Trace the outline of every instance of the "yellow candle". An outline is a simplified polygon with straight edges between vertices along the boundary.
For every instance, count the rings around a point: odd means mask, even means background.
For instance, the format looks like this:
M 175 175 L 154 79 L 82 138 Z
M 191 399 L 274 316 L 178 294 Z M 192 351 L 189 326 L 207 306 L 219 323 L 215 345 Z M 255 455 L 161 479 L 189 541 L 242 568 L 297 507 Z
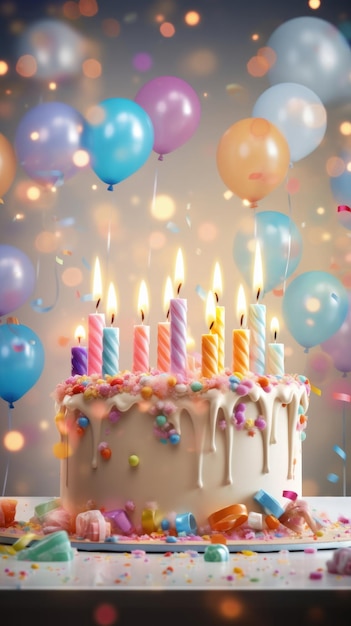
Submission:
M 215 319 L 215 303 L 213 294 L 210 290 L 207 297 L 206 308 L 206 317 L 210 332 L 202 335 L 201 349 L 202 355 L 202 377 L 210 378 L 218 374 L 218 335 L 211 332 L 212 327 Z
M 273 342 L 268 344 L 267 367 L 267 373 L 272 375 L 279 376 L 283 376 L 285 367 L 284 366 L 284 344 L 276 341 L 279 330 L 279 323 L 277 318 L 273 317 L 271 323 L 271 331 Z
M 250 331 L 244 327 L 246 316 L 246 303 L 244 290 L 241 284 L 238 291 L 237 309 L 237 314 L 240 324 L 240 328 L 233 330 L 233 372 L 245 374 L 249 371 L 250 355 L 249 351 Z
M 217 334 L 218 340 L 218 372 L 224 371 L 225 367 L 225 307 L 218 304 L 222 291 L 222 281 L 219 263 L 217 262 L 215 266 L 213 282 L 213 290 L 216 301 L 215 312 L 215 319 L 211 331 L 213 334 Z

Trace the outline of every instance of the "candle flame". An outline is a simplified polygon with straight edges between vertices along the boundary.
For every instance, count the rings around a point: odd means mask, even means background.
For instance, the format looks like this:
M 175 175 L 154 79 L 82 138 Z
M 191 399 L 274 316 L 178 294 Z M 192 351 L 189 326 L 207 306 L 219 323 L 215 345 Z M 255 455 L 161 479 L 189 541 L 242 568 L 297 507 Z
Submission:
M 85 339 L 85 330 L 83 326 L 82 325 L 78 325 L 75 331 L 74 337 L 80 344 L 80 341 Z
M 178 249 L 176 260 L 175 271 L 174 279 L 175 283 L 176 286 L 177 284 L 177 294 L 179 294 L 180 290 L 181 287 L 184 282 L 184 266 L 183 257 L 181 249 Z
M 273 317 L 271 321 L 270 330 L 271 330 L 272 338 L 275 342 L 276 341 L 278 333 L 279 333 L 279 322 L 277 318 L 275 317 Z
M 222 278 L 220 266 L 218 262 L 216 262 L 214 270 L 213 283 L 213 291 L 215 295 L 217 303 L 219 300 L 219 298 L 222 294 Z
M 141 313 L 141 317 L 143 323 L 145 316 L 145 315 L 148 309 L 149 304 L 148 301 L 148 293 L 146 284 L 144 280 L 143 279 L 140 285 L 138 301 L 138 309 Z
M 97 308 L 101 299 L 102 293 L 102 285 L 101 274 L 100 263 L 98 258 L 96 258 L 94 271 L 93 286 L 93 298 L 97 303 Z
M 260 246 L 258 242 L 256 244 L 254 266 L 253 287 L 256 294 L 257 301 L 258 301 L 263 290 L 263 279 L 262 262 Z
M 215 321 L 216 317 L 216 306 L 215 299 L 214 295 L 212 291 L 209 291 L 207 295 L 206 304 L 206 321 L 209 328 L 211 330 Z
M 165 286 L 164 299 L 164 310 L 166 314 L 167 320 L 169 316 L 170 304 L 170 300 L 174 297 L 173 294 L 173 287 L 172 282 L 170 277 L 167 277 Z
M 117 298 L 115 289 L 113 283 L 111 282 L 109 286 L 107 300 L 107 315 L 110 316 L 111 320 L 111 325 L 113 324 L 115 317 L 117 313 Z
M 237 315 L 241 328 L 244 324 L 247 312 L 246 307 L 246 302 L 245 293 L 242 285 L 240 285 L 239 288 L 238 292 L 237 307 Z

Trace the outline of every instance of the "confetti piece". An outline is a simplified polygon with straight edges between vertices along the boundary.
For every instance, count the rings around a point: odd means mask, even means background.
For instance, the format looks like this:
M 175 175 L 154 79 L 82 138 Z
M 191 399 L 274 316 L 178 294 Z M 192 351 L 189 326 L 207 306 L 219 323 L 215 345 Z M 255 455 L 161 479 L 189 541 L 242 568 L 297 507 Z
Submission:
M 91 294 L 82 294 L 84 295 L 80 296 L 81 301 L 85 302 L 90 301 L 94 300 L 93 299 L 93 295 Z
M 334 392 L 336 393 L 333 394 L 333 398 L 337 400 L 340 400 L 346 402 L 351 402 L 351 396 L 350 394 Z
M 178 233 L 180 230 L 178 226 L 173 222 L 168 222 L 166 226 L 167 229 L 174 233 Z
M 313 385 L 311 383 L 311 391 L 316 394 L 316 395 L 321 396 L 321 390 Z
M 334 452 L 340 456 L 343 460 L 346 460 L 346 456 L 347 456 L 345 451 L 341 449 L 338 445 L 334 445 L 333 448 Z
M 85 267 L 90 271 L 91 271 L 91 266 L 87 260 L 86 261 L 85 257 L 82 257 L 82 262 Z
M 186 221 L 189 228 L 191 228 L 191 220 L 189 216 L 186 216 Z
M 337 483 L 339 480 L 339 476 L 334 473 L 329 473 L 327 477 L 327 480 L 332 483 Z
M 342 212 L 344 211 L 351 212 L 351 208 L 346 205 L 339 205 L 337 210 L 339 211 L 337 212 Z
M 63 251 L 62 249 L 62 254 L 68 256 L 72 256 L 72 251 L 64 249 Z
M 63 265 L 63 260 L 60 258 L 56 256 L 56 260 L 55 258 L 57 264 L 62 265 Z
M 199 285 L 197 285 L 195 289 L 196 293 L 199 295 L 201 299 L 205 301 L 206 299 L 206 291 Z
M 75 223 L 75 218 L 73 217 L 68 217 L 57 221 L 57 224 L 64 227 L 69 227 L 74 225 Z

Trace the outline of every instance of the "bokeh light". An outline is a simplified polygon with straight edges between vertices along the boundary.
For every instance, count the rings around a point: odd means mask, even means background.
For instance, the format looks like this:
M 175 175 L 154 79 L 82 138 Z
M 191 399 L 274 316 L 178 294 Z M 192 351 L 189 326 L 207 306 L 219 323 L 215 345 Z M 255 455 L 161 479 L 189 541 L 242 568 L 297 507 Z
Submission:
M 25 440 L 21 432 L 13 430 L 6 432 L 3 440 L 3 444 L 6 449 L 11 452 L 17 452 L 22 449 L 25 443 Z

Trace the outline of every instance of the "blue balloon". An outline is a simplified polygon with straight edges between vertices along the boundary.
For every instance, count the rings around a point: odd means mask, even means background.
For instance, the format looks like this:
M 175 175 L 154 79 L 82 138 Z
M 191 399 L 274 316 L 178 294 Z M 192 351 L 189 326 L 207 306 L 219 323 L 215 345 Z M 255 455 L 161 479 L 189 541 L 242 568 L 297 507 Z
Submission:
M 27 111 L 21 120 L 16 131 L 15 140 L 15 151 L 19 162 L 29 177 L 45 187 L 59 186 L 78 172 L 79 168 L 75 163 L 75 155 L 81 148 L 81 138 L 85 123 L 83 116 L 70 105 L 59 102 L 44 102 Z
M 29 327 L 19 324 L 6 323 L 0 327 L 0 397 L 6 401 L 13 407 L 13 403 L 19 399 L 28 391 L 33 387 L 41 375 L 44 365 L 44 348 L 39 338 Z
M 253 108 L 253 116 L 266 119 L 275 125 L 285 137 L 289 146 L 291 161 L 295 162 L 305 157 L 316 149 L 324 138 L 327 125 L 327 113 L 321 100 L 312 90 L 305 86 L 295 83 L 286 82 L 273 85 L 260 95 Z
M 339 280 L 329 273 L 321 271 L 309 271 L 300 275 L 291 282 L 285 292 L 283 299 L 282 310 L 286 326 L 296 341 L 308 351 L 309 348 L 324 342 L 340 329 L 348 313 L 349 303 L 347 291 Z
M 108 189 L 112 190 L 114 185 L 122 181 L 140 169 L 148 158 L 153 148 L 154 138 L 154 129 L 150 117 L 142 107 L 132 100 L 121 98 L 110 98 L 101 102 L 97 107 L 96 123 L 90 122 L 86 127 L 82 137 L 83 144 L 90 155 L 92 169 L 100 179 L 108 185 Z
M 259 242 L 261 251 L 263 271 L 263 292 L 267 293 L 280 285 L 296 270 L 301 258 L 303 245 L 301 235 L 297 227 L 289 216 L 275 211 L 265 211 L 255 214 L 256 226 L 256 233 L 247 231 L 244 219 L 235 236 L 233 250 L 234 261 L 241 272 L 248 286 L 252 288 L 254 268 L 255 242 Z
M 339 176 L 331 177 L 330 180 L 330 185 L 333 197 L 338 205 L 348 205 L 351 209 L 351 171 L 345 169 Z

